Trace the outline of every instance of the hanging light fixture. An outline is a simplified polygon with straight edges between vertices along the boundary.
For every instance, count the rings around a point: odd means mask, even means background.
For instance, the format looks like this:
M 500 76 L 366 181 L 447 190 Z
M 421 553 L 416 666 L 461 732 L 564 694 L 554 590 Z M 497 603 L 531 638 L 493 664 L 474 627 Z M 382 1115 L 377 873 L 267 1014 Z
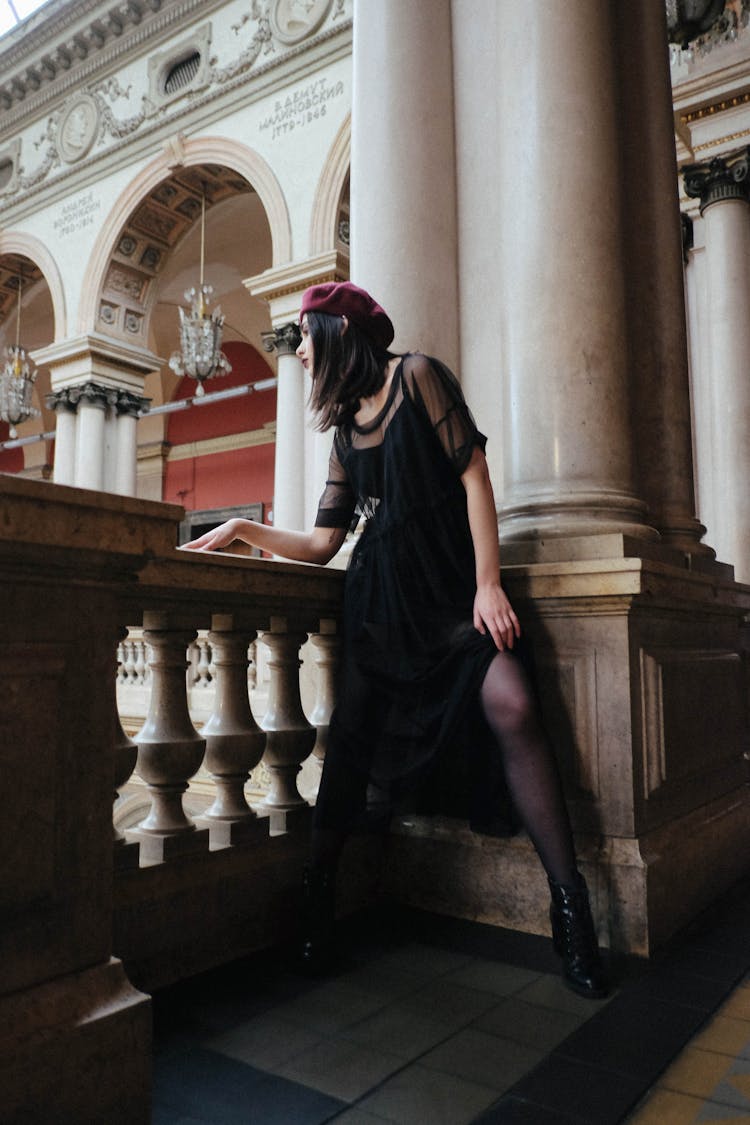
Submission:
M 691 41 L 710 30 L 724 12 L 726 0 L 665 0 L 669 41 L 686 51 Z
M 32 404 L 33 387 L 38 372 L 20 342 L 20 331 L 23 278 L 19 269 L 15 344 L 7 346 L 5 350 L 6 357 L 0 376 L 0 418 L 11 426 L 9 433 L 11 439 L 17 438 L 16 426 L 41 413 Z
M 190 305 L 190 313 L 179 307 L 181 351 L 173 353 L 169 361 L 170 368 L 180 376 L 186 375 L 197 380 L 198 384 L 196 395 L 201 397 L 205 393 L 203 383 L 211 378 L 227 374 L 232 370 L 231 365 L 221 350 L 224 319 L 219 305 L 209 313 L 209 307 L 214 290 L 212 286 L 204 282 L 205 232 L 205 190 L 202 195 L 201 210 L 200 275 L 198 288 L 192 287 L 183 294 Z

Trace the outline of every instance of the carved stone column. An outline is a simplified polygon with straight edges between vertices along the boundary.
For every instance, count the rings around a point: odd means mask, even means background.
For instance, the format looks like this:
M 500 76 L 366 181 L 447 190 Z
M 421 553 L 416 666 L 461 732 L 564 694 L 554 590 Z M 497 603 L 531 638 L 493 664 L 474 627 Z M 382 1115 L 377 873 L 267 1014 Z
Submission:
M 498 188 L 506 223 L 495 239 L 502 266 L 502 290 L 490 297 L 496 327 L 497 365 L 503 377 L 504 472 L 505 484 L 501 525 L 505 538 L 530 539 L 617 532 L 655 539 L 642 497 L 638 495 L 630 411 L 627 304 L 623 264 L 624 228 L 617 65 L 619 56 L 614 3 L 609 0 L 580 0 L 572 5 L 550 4 L 533 23 L 533 40 L 529 41 L 529 12 L 511 0 L 500 0 L 504 66 L 498 66 L 498 133 L 492 140 L 503 156 Z M 575 65 L 562 65 L 561 60 L 575 58 Z
M 152 685 L 149 713 L 136 738 L 138 749 L 137 773 L 147 784 L 152 800 L 151 810 L 143 822 L 127 833 L 128 839 L 140 840 L 142 862 L 160 862 L 174 855 L 208 848 L 207 830 L 196 831 L 196 825 L 185 813 L 182 798 L 190 779 L 198 770 L 204 757 L 205 743 L 193 727 L 188 711 L 186 689 L 187 647 L 196 635 L 195 631 L 171 621 L 168 614 L 147 611 L 144 615 L 144 639 L 149 648 Z
M 303 481 L 304 477 L 305 403 L 306 394 L 304 368 L 295 353 L 301 338 L 297 323 L 289 322 L 262 335 L 264 351 L 275 352 L 278 358 L 277 419 L 275 454 L 274 504 L 274 523 L 280 527 L 296 530 L 304 530 L 305 522 Z
M 295 355 L 286 360 L 283 355 L 293 341 L 289 326 L 296 327 L 303 291 L 310 286 L 326 282 L 347 280 L 349 273 L 348 256 L 339 249 L 333 249 L 307 259 L 271 269 L 243 281 L 249 292 L 268 303 L 273 332 L 261 334 L 270 344 L 270 350 L 278 355 L 279 392 L 274 516 L 276 525 L 302 528 L 312 526 L 326 475 L 331 445 L 331 435 L 313 431 L 304 407 L 307 397 L 304 368 L 294 369 L 291 363 L 298 364 Z M 300 401 L 303 405 L 304 441 L 293 451 L 292 462 L 282 448 L 292 443 L 289 435 L 298 432 Z M 302 465 L 303 471 L 291 478 L 285 474 L 288 464 Z M 295 375 L 282 376 L 282 365 Z M 282 348 L 275 346 L 280 334 Z M 293 430 L 289 429 L 286 421 L 293 421 Z
M 649 0 L 631 0 L 625 5 L 616 5 L 618 69 L 622 91 L 619 129 L 623 163 L 624 201 L 627 230 L 624 246 L 629 348 L 629 381 L 633 389 L 633 420 L 638 491 L 649 507 L 649 520 L 658 530 L 662 541 L 689 554 L 713 555 L 711 548 L 699 542 L 706 529 L 695 517 L 695 505 L 681 222 L 677 184 L 673 110 L 664 6 Z
M 267 709 L 260 724 L 267 735 L 266 748 L 263 758 L 271 776 L 272 784 L 264 803 L 272 810 L 292 810 L 303 807 L 307 804 L 300 795 L 296 783 L 296 775 L 315 744 L 316 730 L 305 717 L 301 702 L 299 679 L 299 649 L 307 638 L 306 633 L 296 630 L 290 631 L 286 618 L 272 617 L 269 630 L 262 633 L 262 640 L 269 650 L 270 682 Z
M 102 490 L 105 483 L 105 431 L 111 391 L 92 383 L 88 383 L 78 389 L 77 433 L 75 463 L 75 484 L 79 487 Z
M 697 457 L 703 518 L 720 558 L 734 566 L 737 580 L 750 582 L 750 379 L 750 319 L 747 312 L 750 302 L 750 148 L 706 163 L 683 166 L 686 193 L 700 199 L 700 208 L 704 221 L 705 263 L 707 286 L 706 330 L 708 334 L 708 364 L 703 376 L 708 383 L 699 396 L 710 403 L 710 425 L 698 433 Z
M 95 333 L 86 335 L 57 342 L 33 353 L 34 362 L 51 370 L 52 401 L 63 403 L 75 413 L 75 436 L 70 419 L 66 419 L 64 432 L 57 436 L 63 446 L 57 454 L 56 482 L 135 496 L 137 447 L 136 418 L 147 409 L 148 399 L 142 398 L 145 376 L 161 367 L 165 361 L 147 349 Z M 73 476 L 70 480 L 70 445 L 74 436 Z M 62 416 L 58 409 L 58 423 Z
M 123 729 L 117 705 L 116 682 L 112 686 L 112 702 L 115 731 L 114 746 L 114 792 L 115 800 L 119 795 L 119 791 L 126 783 L 132 774 L 137 762 L 137 746 Z M 113 829 L 114 833 L 114 863 L 116 869 L 137 867 L 139 860 L 139 849 L 137 844 L 128 842 L 125 836 L 115 825 Z M 127 635 L 127 629 L 121 626 L 118 654 L 123 650 L 123 643 Z
M 112 477 L 110 490 L 120 495 L 135 496 L 137 492 L 137 423 L 139 418 L 148 411 L 150 400 L 126 391 L 118 391 L 115 406 L 115 452 Z
M 391 315 L 396 331 L 395 350 L 417 349 L 439 356 L 455 369 L 458 363 L 458 314 L 456 196 L 450 0 L 434 0 L 428 3 L 405 3 L 401 0 L 355 0 L 353 28 L 353 88 L 351 178 L 351 279 L 371 291 Z
M 71 402 L 67 393 L 64 389 L 49 395 L 46 401 L 47 408 L 55 410 L 56 416 L 55 448 L 53 477 L 54 483 L 64 485 L 75 485 L 76 435 L 77 426 L 76 421 L 77 403 Z
M 209 827 L 212 846 L 223 846 L 244 842 L 267 835 L 267 823 L 260 822 L 245 800 L 244 787 L 251 770 L 260 762 L 267 738 L 255 721 L 249 704 L 248 683 L 248 650 L 256 635 L 254 630 L 237 627 L 231 615 L 214 615 L 208 639 L 212 649 L 215 672 L 215 699 L 214 710 L 202 730 L 206 743 L 205 767 L 213 777 L 217 792 L 215 800 L 202 819 L 202 823 Z

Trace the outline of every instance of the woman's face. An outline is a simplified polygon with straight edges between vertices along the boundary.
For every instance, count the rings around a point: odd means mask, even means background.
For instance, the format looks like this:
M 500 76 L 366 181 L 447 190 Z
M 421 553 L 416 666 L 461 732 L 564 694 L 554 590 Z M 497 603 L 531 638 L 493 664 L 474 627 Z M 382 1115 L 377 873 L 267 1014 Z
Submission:
M 313 370 L 313 345 L 308 323 L 307 316 L 305 314 L 300 321 L 301 341 L 296 351 L 297 356 L 299 357 L 306 371 L 312 376 Z

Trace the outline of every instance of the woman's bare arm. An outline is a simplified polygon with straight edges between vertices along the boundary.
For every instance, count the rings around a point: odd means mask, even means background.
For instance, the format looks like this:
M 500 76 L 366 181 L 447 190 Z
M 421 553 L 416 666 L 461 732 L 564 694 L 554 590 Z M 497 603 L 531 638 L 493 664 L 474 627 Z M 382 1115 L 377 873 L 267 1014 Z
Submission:
M 233 518 L 185 545 L 184 549 L 199 551 L 214 551 L 226 548 L 238 540 L 246 544 L 290 560 L 324 565 L 331 560 L 343 544 L 347 529 L 316 527 L 308 532 L 290 531 L 241 518 Z
M 468 515 L 476 562 L 477 591 L 474 606 L 474 625 L 481 634 L 489 631 L 498 649 L 512 648 L 516 638 L 520 636 L 520 624 L 500 583 L 500 563 L 496 508 L 485 456 L 481 449 L 475 446 L 469 465 L 462 475 L 462 482 L 466 490 Z

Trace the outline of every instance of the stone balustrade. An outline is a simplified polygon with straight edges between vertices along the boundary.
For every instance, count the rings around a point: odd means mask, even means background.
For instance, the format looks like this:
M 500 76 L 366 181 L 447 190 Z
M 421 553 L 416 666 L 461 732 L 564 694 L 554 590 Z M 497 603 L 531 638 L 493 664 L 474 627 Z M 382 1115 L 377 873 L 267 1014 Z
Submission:
M 38 1119 L 141 1121 L 149 1120 L 150 1018 L 145 990 L 291 936 L 311 811 L 296 785 L 301 763 L 323 747 L 333 699 L 333 676 L 343 577 L 337 570 L 260 559 L 192 554 L 175 549 L 181 508 L 0 476 L 4 515 L 0 525 L 3 643 L 0 665 L 5 792 L 14 797 L 0 830 L 6 862 L 0 888 L 4 922 L 0 935 L 0 1000 L 4 1027 L 14 1027 L 13 1041 L 4 1041 L 0 1077 L 9 1118 L 30 1104 Z M 142 796 L 143 816 L 113 833 L 112 796 L 136 788 Z M 305 667 L 319 682 L 308 687 L 310 719 L 304 713 L 299 679 L 301 647 L 310 637 L 327 655 Z M 116 1082 L 83 1082 L 103 1053 L 118 1060 Z M 248 801 L 247 777 L 261 767 L 272 778 L 269 791 Z M 137 695 L 142 718 L 138 730 L 116 704 Z M 255 659 L 259 640 L 269 653 L 258 692 Z

